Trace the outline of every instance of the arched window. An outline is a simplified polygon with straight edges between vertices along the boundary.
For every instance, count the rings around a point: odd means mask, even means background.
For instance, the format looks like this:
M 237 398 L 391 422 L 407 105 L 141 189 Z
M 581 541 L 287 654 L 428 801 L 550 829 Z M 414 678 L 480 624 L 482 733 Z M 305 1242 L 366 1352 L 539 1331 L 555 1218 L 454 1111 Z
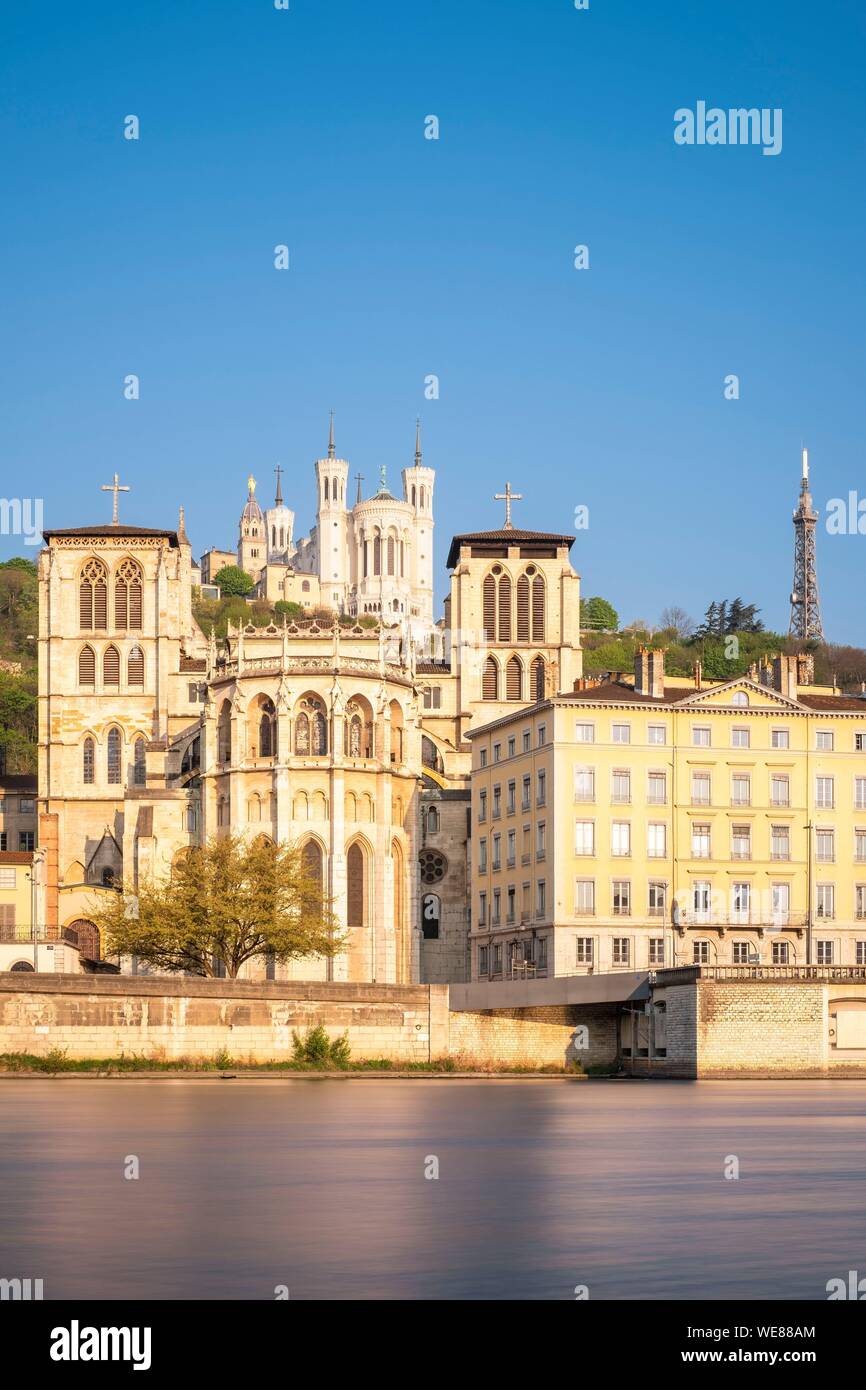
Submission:
M 378 576 L 381 572 L 381 539 L 378 534 L 374 536 L 373 551 L 373 572 L 374 576 Z
M 84 646 L 79 653 L 78 664 L 78 683 L 80 687 L 92 689 L 95 685 L 95 652 L 90 646 Z
M 412 487 L 411 499 L 413 508 L 417 506 L 417 494 L 415 484 Z
M 401 578 L 405 577 L 405 543 L 402 539 L 400 542 L 400 576 Z
M 512 587 L 510 577 L 503 574 L 499 581 L 498 592 L 498 641 L 503 642 L 511 642 L 511 607 Z
M 521 660 L 515 655 L 509 659 L 506 670 L 506 699 L 510 701 L 519 701 L 522 697 L 522 678 L 523 670 Z
M 308 754 L 310 749 L 310 734 L 309 719 L 306 713 L 302 712 L 297 717 L 295 721 L 295 750 L 296 754 Z
M 325 476 L 324 483 L 324 499 L 326 502 L 329 501 L 329 479 Z
M 87 736 L 84 741 L 82 749 L 82 768 L 83 782 L 89 785 L 94 783 L 95 777 L 95 741 L 91 736 Z
M 311 718 L 311 750 L 314 755 L 322 756 L 327 754 L 327 732 L 325 716 L 320 712 L 316 712 Z
M 350 928 L 366 926 L 367 917 L 366 908 L 365 861 L 363 850 L 359 844 L 355 843 L 349 849 L 347 856 L 347 924 Z
M 305 580 L 301 584 L 302 592 L 310 592 L 310 585 L 309 581 Z
M 271 717 L 267 713 L 263 713 L 260 719 L 259 726 L 259 756 L 264 758 L 273 756 L 274 752 L 272 744 L 272 735 L 273 729 Z
M 144 684 L 144 652 L 139 646 L 135 646 L 129 651 L 127 662 L 127 682 L 130 687 L 142 688 Z
M 425 508 L 425 498 L 426 500 L 425 488 L 422 486 L 420 489 L 420 506 L 422 510 Z
M 497 662 L 493 656 L 489 656 L 485 662 L 482 681 L 482 699 L 494 701 L 498 699 L 498 684 L 499 670 Z
M 545 587 L 543 577 L 537 573 L 532 582 L 532 641 L 537 642 L 545 642 Z
M 395 542 L 393 537 L 388 537 L 387 546 L 387 574 L 393 576 L 395 573 Z
M 136 737 L 134 744 L 133 771 L 133 784 L 137 786 L 146 786 L 146 741 L 144 737 Z
M 69 939 L 77 945 L 81 959 L 99 960 L 101 955 L 99 930 L 91 921 L 80 919 L 71 923 L 68 927 L 64 928 L 64 934 L 69 933 Z
M 353 714 L 346 724 L 346 733 L 347 743 L 346 752 L 349 757 L 361 757 L 363 725 L 359 714 Z
M 140 567 L 134 560 L 127 558 L 121 562 L 115 573 L 114 599 L 115 603 L 115 628 L 119 630 L 140 630 L 142 625 L 142 572 Z
M 105 630 L 107 626 L 107 570 L 100 560 L 93 558 L 86 562 L 81 572 L 79 587 L 80 617 L 80 626 L 82 630 Z
M 532 688 L 532 698 L 535 700 L 542 700 L 545 696 L 545 663 L 544 658 L 539 656 L 533 661 L 531 674 Z
M 495 627 L 496 609 L 496 581 L 492 575 L 488 575 L 483 581 L 483 623 L 485 638 L 489 641 L 495 641 L 496 635 Z
M 530 581 L 526 575 L 521 575 L 518 580 L 517 587 L 517 642 L 526 642 L 530 641 Z
M 426 828 L 428 833 L 438 833 L 440 824 L 438 809 L 434 806 L 430 806 L 427 812 Z
M 107 780 L 109 784 L 119 784 L 121 780 L 121 758 L 122 744 L 120 731 L 115 727 L 109 731 L 107 741 Z
M 223 704 L 220 711 L 217 730 L 217 758 L 219 763 L 229 763 L 231 759 L 231 708 L 227 699 Z
M 116 647 L 110 645 L 105 650 L 103 657 L 103 686 L 108 687 L 119 687 L 120 679 L 120 655 Z

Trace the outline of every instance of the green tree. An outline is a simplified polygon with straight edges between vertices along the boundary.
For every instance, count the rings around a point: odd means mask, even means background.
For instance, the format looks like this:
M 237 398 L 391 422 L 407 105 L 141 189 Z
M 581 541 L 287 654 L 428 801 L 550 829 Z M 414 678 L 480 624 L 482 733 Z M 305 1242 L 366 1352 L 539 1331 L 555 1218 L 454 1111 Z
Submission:
M 282 615 L 286 615 L 290 620 L 302 618 L 304 614 L 303 606 L 293 601 L 279 600 L 275 604 L 275 613 Z
M 307 956 L 326 957 L 335 955 L 345 944 L 318 878 L 309 868 L 299 845 L 226 836 L 186 851 L 174 863 L 171 879 L 125 884 L 122 892 L 102 894 L 91 904 L 90 917 L 104 934 L 107 955 L 134 955 L 157 970 L 172 972 L 190 971 L 205 976 L 217 975 L 216 961 L 232 979 L 246 960 L 269 956 L 280 962 Z
M 580 624 L 582 628 L 612 632 L 617 632 L 619 625 L 619 618 L 617 612 L 607 600 L 599 596 L 594 596 L 587 599 L 582 599 L 580 605 Z
M 227 565 L 220 569 L 215 576 L 214 581 L 219 587 L 223 596 L 244 596 L 250 593 L 254 586 L 254 582 L 250 576 L 237 565 Z

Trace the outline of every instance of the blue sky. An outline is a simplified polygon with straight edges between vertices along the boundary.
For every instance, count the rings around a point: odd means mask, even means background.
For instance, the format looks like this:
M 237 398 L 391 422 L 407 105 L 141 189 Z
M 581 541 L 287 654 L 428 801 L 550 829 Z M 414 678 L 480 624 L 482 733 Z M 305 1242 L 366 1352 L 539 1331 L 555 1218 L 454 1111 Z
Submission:
M 267 0 L 151 0 L 140 6 L 94 0 L 86 5 L 8 6 L 0 35 L 4 277 L 2 402 L 4 495 L 44 496 L 46 526 L 110 519 L 110 499 L 98 491 L 116 468 L 134 491 L 120 503 L 128 521 L 172 526 L 183 502 L 194 550 L 234 544 L 249 471 L 267 499 L 278 461 L 300 535 L 313 521 L 312 461 L 325 447 L 328 409 L 336 409 L 338 449 L 373 488 L 382 462 L 393 485 L 413 455 L 415 414 L 422 414 L 425 461 L 435 468 L 438 595 L 446 592 L 445 554 L 454 531 L 498 526 L 503 509 L 490 498 L 508 478 L 526 499 L 514 509 L 519 525 L 570 532 L 577 504 L 590 510 L 571 552 L 586 593 L 608 596 L 626 621 L 677 602 L 698 617 L 711 598 L 740 596 L 761 606 L 767 624 L 787 628 L 800 441 L 809 444 L 816 502 L 866 489 L 863 465 L 864 169 L 866 10 L 849 0 L 730 0 L 722 6 L 679 0 L 593 0 L 583 12 L 571 0 L 293 1 L 284 13 Z M 677 147 L 673 111 L 697 104 L 783 108 L 783 152 L 774 158 L 755 147 Z M 865 536 L 829 536 L 821 529 L 817 548 L 825 627 L 831 640 L 866 643 L 863 588 Z M 123 399 L 126 374 L 140 376 L 141 400 Z M 125 115 L 140 117 L 141 139 L 123 140 Z M 272 268 L 277 243 L 290 246 L 290 270 Z M 575 244 L 590 246 L 590 269 L 573 269 Z M 726 374 L 740 376 L 740 400 L 723 398 Z M 424 377 L 439 376 L 440 399 L 424 400 Z M 439 118 L 440 140 L 424 139 L 424 116 Z M 20 541 L 0 536 L 0 555 L 21 552 Z

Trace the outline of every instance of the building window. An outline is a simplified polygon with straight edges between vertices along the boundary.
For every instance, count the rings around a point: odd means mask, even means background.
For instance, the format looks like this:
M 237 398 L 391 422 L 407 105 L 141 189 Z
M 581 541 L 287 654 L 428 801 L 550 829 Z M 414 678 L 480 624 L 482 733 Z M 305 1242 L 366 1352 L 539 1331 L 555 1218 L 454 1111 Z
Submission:
M 507 856 L 506 861 L 508 867 L 514 867 L 516 862 L 516 834 L 515 830 L 511 829 L 507 832 Z
M 432 687 L 426 687 L 423 692 L 423 707 L 426 709 L 439 709 L 441 706 L 441 687 L 436 686 Z
M 575 741 L 581 743 L 593 743 L 595 730 L 593 723 L 577 723 L 575 727 Z
M 537 774 L 537 794 L 536 803 L 538 807 L 546 805 L 546 774 L 544 770 L 539 770 Z
M 666 858 L 666 823 L 650 823 L 647 828 L 647 858 Z
M 546 822 L 539 822 L 536 828 L 536 858 L 539 860 L 544 860 L 546 853 Z
M 80 628 L 85 631 L 94 630 L 105 630 L 107 626 L 107 570 L 100 560 L 93 558 L 86 562 L 81 572 L 79 584 Z
M 731 795 L 731 801 L 733 806 L 747 806 L 751 804 L 750 776 L 746 774 L 732 774 Z
M 33 814 L 35 811 L 35 801 L 33 798 L 25 797 L 21 797 L 19 807 L 21 814 Z
M 630 833 L 630 822 L 613 822 L 611 828 L 611 852 L 613 856 L 618 857 L 629 856 L 631 852 Z
M 11 867 L 3 866 L 0 870 L 0 889 L 13 889 L 16 887 L 17 875 L 15 867 Z
M 855 777 L 854 781 L 855 785 L 855 796 L 854 800 L 855 804 L 855 809 L 862 810 L 866 810 L 866 777 Z
M 711 747 L 711 729 L 707 726 L 694 726 L 692 730 L 692 742 L 693 746 L 702 747 Z
M 546 884 L 544 880 L 540 880 L 537 884 L 536 891 L 536 914 L 538 918 L 544 918 L 546 914 Z
M 747 728 L 734 728 L 732 731 L 732 747 L 739 748 L 749 748 L 750 744 L 750 730 Z
M 544 746 L 546 742 L 546 726 L 542 724 L 538 726 L 537 739 L 537 745 L 539 748 Z
M 102 667 L 103 687 L 108 688 L 118 688 L 120 683 L 120 654 L 116 647 L 110 645 L 104 650 Z
M 482 684 L 482 699 L 495 702 L 498 698 L 498 684 L 499 670 L 497 662 L 493 656 L 488 656 L 483 669 Z
M 648 725 L 648 742 L 652 745 L 662 745 L 666 744 L 666 727 L 663 725 Z
M 829 863 L 835 861 L 834 842 L 834 832 L 830 829 L 816 829 L 816 860 L 820 863 Z
M 19 831 L 18 840 L 18 846 L 19 852 L 32 852 L 35 847 L 35 832 L 31 831 Z
M 488 975 L 489 948 L 482 945 L 479 949 L 479 975 Z
M 594 821 L 583 821 L 577 820 L 575 824 L 575 847 L 574 852 L 576 856 L 591 856 L 595 854 L 594 835 Z
M 146 786 L 146 740 L 142 737 L 137 737 L 134 743 L 133 774 L 133 784 L 137 786 Z
M 612 945 L 612 958 L 614 966 L 628 966 L 630 963 L 630 940 L 626 937 L 614 937 Z
M 612 742 L 622 744 L 629 744 L 631 731 L 629 723 L 612 723 Z
M 119 784 L 121 780 L 121 736 L 118 728 L 113 728 L 108 732 L 107 745 L 107 779 L 109 784 Z
M 528 775 L 523 777 L 522 782 L 522 794 L 521 809 L 525 811 L 530 809 L 531 797 L 531 779 Z
M 657 805 L 666 803 L 666 774 L 662 772 L 650 772 L 648 775 L 648 803 Z
M 630 772 L 626 770 L 613 770 L 612 779 L 611 800 L 616 803 L 631 803 L 631 791 Z
M 85 645 L 79 653 L 78 662 L 78 684 L 80 688 L 91 689 L 95 686 L 95 653 L 91 647 Z
M 575 790 L 575 801 L 582 802 L 595 802 L 595 783 L 594 768 L 575 768 L 574 774 Z
M 478 868 L 480 873 L 487 873 L 487 838 L 482 838 L 479 842 L 479 857 Z
M 736 965 L 745 965 L 749 963 L 750 951 L 750 943 L 746 941 L 735 941 L 732 946 L 732 962 Z
M 497 742 L 493 744 L 493 760 L 494 764 L 498 763 L 501 759 L 501 744 Z
M 775 806 L 786 807 L 790 805 L 790 789 L 789 778 L 787 774 L 771 774 L 771 804 Z
M 648 962 L 650 966 L 664 966 L 665 959 L 664 944 L 664 938 L 650 938 L 648 945 L 649 949 Z
M 516 806 L 516 784 L 513 780 L 508 782 L 507 787 L 507 798 L 506 813 L 510 816 L 515 814 Z
M 866 964 L 866 941 L 862 940 L 858 940 L 855 944 L 855 963 L 861 966 Z
M 785 965 L 789 964 L 790 956 L 789 943 L 786 941 L 775 941 L 772 945 L 772 963 L 775 965 Z
M 710 921 L 711 885 L 706 881 L 694 881 L 692 887 L 692 897 L 693 913 L 696 920 L 705 921 Z
M 771 747 L 774 749 L 787 750 L 790 746 L 790 737 L 789 730 L 785 729 L 773 729 L 771 732 Z
M 480 767 L 484 769 L 487 765 L 487 749 L 483 747 L 479 750 L 480 752 Z
M 495 833 L 492 838 L 492 871 L 498 871 L 501 867 L 501 837 L 499 833 Z
M 83 782 L 86 784 L 93 784 L 95 777 L 95 746 L 94 739 L 89 736 L 84 739 L 82 754 L 82 762 Z
M 790 860 L 790 828 L 786 825 L 772 825 L 771 830 L 771 859 L 776 860 Z
M 862 732 L 855 732 L 855 751 L 861 752 L 866 750 L 866 733 Z
M 547 948 L 548 940 L 546 936 L 538 937 L 537 944 L 538 954 L 537 965 L 539 970 L 546 970 L 547 966 Z
M 749 699 L 748 694 L 744 691 L 736 691 L 731 698 L 731 704 L 735 706 L 749 706 Z
M 435 849 L 424 849 L 419 855 L 420 876 L 423 883 L 427 885 L 432 885 L 440 882 L 444 879 L 448 865 L 445 856 Z
M 492 817 L 494 819 L 501 818 L 501 785 L 497 784 L 493 788 Z
M 816 916 L 825 919 L 833 919 L 835 915 L 835 888 L 833 884 L 817 884 L 816 889 Z
M 709 824 L 701 823 L 693 823 L 691 835 L 692 845 L 692 857 L 698 859 L 711 858 L 711 828 Z
M 731 916 L 734 921 L 748 921 L 750 916 L 751 886 L 748 882 L 736 882 L 731 885 Z
M 819 751 L 832 751 L 834 746 L 834 735 L 832 730 L 818 730 L 816 733 L 816 749 Z
M 816 943 L 816 960 L 818 965 L 833 965 L 833 949 L 834 943 L 830 940 L 818 940 Z
M 693 805 L 709 805 L 711 801 L 711 774 L 704 772 L 693 772 L 691 780 L 691 800 Z
M 501 911 L 500 907 L 501 899 L 501 890 L 497 888 L 493 890 L 492 901 L 492 910 L 491 927 L 498 927 L 501 923 Z
M 501 974 L 502 968 L 502 949 L 501 944 L 497 943 L 492 946 L 492 972 L 493 976 Z
M 833 809 L 834 805 L 834 778 L 831 776 L 818 776 L 816 779 L 816 807 L 823 809 Z
M 577 880 L 575 884 L 575 915 L 595 915 L 595 884 L 593 880 Z
M 664 916 L 666 911 L 667 889 L 666 883 L 657 881 L 651 881 L 648 885 L 648 903 L 647 910 L 649 916 L 658 917 Z
M 482 927 L 487 927 L 487 893 L 482 891 L 479 895 L 479 910 L 478 925 Z
M 515 757 L 515 741 L 514 737 L 510 737 L 507 741 L 507 755 L 509 759 Z
M 531 734 L 530 730 L 524 730 L 522 734 L 522 748 L 524 752 L 530 751 L 531 741 Z
M 695 940 L 693 943 L 693 964 L 698 965 L 709 964 L 710 956 L 710 943 L 705 940 Z
M 630 881 L 626 880 L 613 880 L 612 887 L 612 915 L 631 915 Z
M 438 809 L 434 806 L 430 806 L 427 811 L 426 822 L 426 830 L 428 834 L 433 834 L 438 833 L 440 826 L 440 822 Z
M 731 858 L 736 859 L 751 859 L 752 855 L 751 846 L 751 827 L 747 824 L 734 824 L 732 828 L 732 835 Z
M 575 942 L 576 946 L 576 963 L 578 966 L 587 965 L 592 965 L 593 961 L 593 949 L 594 943 L 592 937 L 577 937 Z
M 138 564 L 128 557 L 119 566 L 115 575 L 115 628 L 119 630 L 140 630 L 142 626 L 142 573 Z
M 855 915 L 858 920 L 862 920 L 866 919 L 866 884 L 856 885 L 855 892 Z

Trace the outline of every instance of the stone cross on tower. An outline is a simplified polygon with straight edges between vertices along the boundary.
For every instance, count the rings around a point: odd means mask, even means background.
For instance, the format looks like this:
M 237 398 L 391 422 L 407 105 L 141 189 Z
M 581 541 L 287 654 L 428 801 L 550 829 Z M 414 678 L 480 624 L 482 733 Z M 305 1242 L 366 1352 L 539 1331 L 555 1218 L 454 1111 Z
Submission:
M 504 500 L 506 504 L 505 529 L 513 529 L 511 518 L 511 502 L 517 500 L 523 500 L 523 495 L 514 493 L 511 490 L 510 482 L 506 482 L 505 491 L 503 494 L 494 494 L 494 500 Z
M 119 525 L 118 510 L 118 495 L 120 491 L 131 491 L 129 485 L 119 485 L 119 476 L 116 471 L 113 476 L 113 483 L 109 485 L 101 485 L 101 490 L 114 492 L 112 525 Z

